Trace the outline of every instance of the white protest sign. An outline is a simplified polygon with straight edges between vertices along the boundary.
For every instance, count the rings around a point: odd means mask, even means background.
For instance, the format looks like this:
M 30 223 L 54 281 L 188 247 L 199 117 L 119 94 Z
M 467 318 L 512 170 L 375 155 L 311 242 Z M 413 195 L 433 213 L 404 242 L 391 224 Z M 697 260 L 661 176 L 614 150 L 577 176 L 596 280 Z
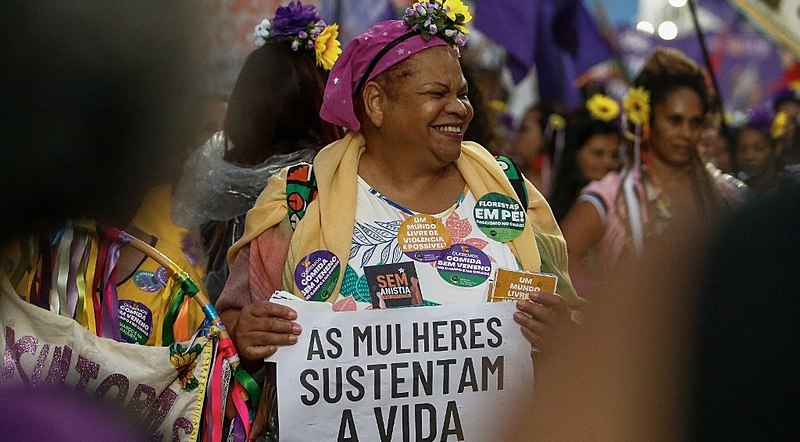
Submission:
M 304 312 L 301 305 L 294 303 L 303 331 L 296 345 L 281 348 L 271 360 L 277 362 L 278 402 L 281 441 L 486 441 L 496 436 L 498 427 L 514 421 L 514 415 L 528 412 L 533 389 L 533 372 L 530 348 L 513 319 L 515 303 L 491 303 L 350 312 Z

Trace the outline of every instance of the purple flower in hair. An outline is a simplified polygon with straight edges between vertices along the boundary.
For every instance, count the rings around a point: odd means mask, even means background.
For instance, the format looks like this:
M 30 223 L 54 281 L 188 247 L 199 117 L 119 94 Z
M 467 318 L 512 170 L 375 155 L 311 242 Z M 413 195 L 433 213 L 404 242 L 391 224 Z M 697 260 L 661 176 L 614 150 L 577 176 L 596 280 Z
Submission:
M 406 7 L 404 21 L 410 30 L 421 34 L 425 41 L 434 36 L 444 39 L 453 49 L 466 44 L 468 30 L 465 26 L 472 18 L 467 6 L 463 4 L 461 0 L 421 0 L 412 7 Z
M 299 1 L 296 3 L 292 2 L 286 6 L 280 7 L 276 10 L 275 16 L 272 22 L 273 37 L 279 38 L 296 36 L 299 33 L 305 31 L 309 23 L 321 21 L 315 6 L 311 5 L 302 5 Z
M 772 124 L 773 116 L 774 116 L 771 110 L 765 106 L 759 106 L 749 110 L 747 113 L 747 119 L 744 126 L 746 126 L 768 135 Z

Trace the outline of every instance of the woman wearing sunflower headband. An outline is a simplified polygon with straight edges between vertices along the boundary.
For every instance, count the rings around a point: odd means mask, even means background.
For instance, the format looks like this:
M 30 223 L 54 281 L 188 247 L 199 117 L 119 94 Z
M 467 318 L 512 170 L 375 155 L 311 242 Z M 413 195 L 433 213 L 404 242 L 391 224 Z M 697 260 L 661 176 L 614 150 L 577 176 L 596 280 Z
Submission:
M 233 88 L 222 131 L 217 133 L 187 161 L 182 179 L 177 188 L 173 216 L 179 224 L 188 227 L 201 227 L 204 253 L 208 261 L 205 283 L 213 300 L 219 295 L 229 274 L 225 258 L 230 245 L 241 236 L 244 229 L 244 214 L 251 208 L 270 176 L 289 164 L 311 160 L 320 148 L 342 136 L 337 126 L 322 120 L 319 116 L 327 74 L 341 51 L 336 24 L 326 25 L 315 6 L 293 2 L 277 8 L 274 17 L 264 20 L 254 28 L 255 49 L 246 59 Z
M 744 184 L 732 177 L 707 168 L 700 159 L 696 148 L 700 135 L 709 95 L 703 74 L 697 65 L 680 52 L 672 49 L 657 49 L 648 58 L 623 104 L 630 128 L 626 134 L 633 142 L 633 152 L 624 158 L 626 163 L 620 173 L 610 173 L 603 179 L 588 185 L 561 224 L 570 252 L 571 275 L 584 287 L 582 293 L 590 291 L 597 280 L 609 277 L 621 257 L 641 255 L 647 241 L 682 226 L 710 225 L 744 200 Z
M 301 329 L 295 309 L 268 300 L 275 290 L 289 291 L 303 300 L 329 302 L 334 311 L 358 311 L 407 306 L 408 321 L 414 321 L 416 308 L 482 303 L 497 268 L 558 273 L 557 294 L 548 291 L 536 292 L 536 302 L 520 299 L 513 316 L 524 338 L 543 351 L 571 324 L 571 310 L 584 302 L 575 293 L 566 271 L 566 244 L 542 195 L 522 177 L 509 175 L 510 161 L 501 164 L 483 147 L 463 139 L 473 113 L 457 50 L 466 43 L 467 23 L 473 18 L 460 0 L 422 1 L 406 9 L 404 19 L 378 22 L 349 43 L 330 73 L 320 114 L 326 121 L 349 129 L 345 137 L 324 147 L 310 165 L 289 166 L 273 177 L 247 217 L 244 236 L 230 249 L 231 275 L 217 304 L 247 367 L 257 368 L 281 346 L 297 344 Z M 383 298 L 381 292 L 369 290 L 388 273 L 399 271 L 409 279 L 409 298 Z M 479 200 L 491 207 L 506 207 L 520 222 L 511 228 L 490 227 L 481 216 Z M 419 234 L 418 219 L 442 241 L 409 248 Z M 447 273 L 448 262 L 463 254 L 469 258 L 456 264 L 460 275 Z M 307 198 L 301 200 L 296 184 L 305 178 Z M 479 269 L 465 261 L 487 263 Z M 306 275 L 317 275 L 317 283 Z
M 554 178 L 554 187 L 549 199 L 556 220 L 560 222 L 577 198 L 582 188 L 592 181 L 602 179 L 608 172 L 620 169 L 619 149 L 622 138 L 619 127 L 620 107 L 615 100 L 605 95 L 597 93 L 588 99 L 584 109 L 579 110 L 568 116 L 566 126 L 565 148 Z

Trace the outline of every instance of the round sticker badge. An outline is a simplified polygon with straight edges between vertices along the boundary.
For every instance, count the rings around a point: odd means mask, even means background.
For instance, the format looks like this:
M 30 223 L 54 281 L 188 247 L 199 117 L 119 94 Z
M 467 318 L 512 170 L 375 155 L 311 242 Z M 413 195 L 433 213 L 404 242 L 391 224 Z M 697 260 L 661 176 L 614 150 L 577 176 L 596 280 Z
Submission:
M 403 221 L 398 230 L 398 243 L 401 251 L 413 260 L 423 262 L 438 261 L 449 248 L 451 244 L 451 237 L 449 232 L 439 219 L 431 215 L 425 214 L 419 214 L 410 216 Z
M 483 233 L 492 239 L 501 242 L 507 242 L 513 240 L 521 234 L 525 226 L 525 210 L 519 203 L 512 198 L 499 193 L 493 192 L 485 195 L 477 201 L 473 211 L 473 215 L 478 226 Z
M 332 252 L 325 250 L 318 250 L 301 259 L 295 269 L 294 275 L 295 283 L 303 295 L 306 300 L 315 301 L 327 301 L 332 294 L 340 274 L 340 261 Z
M 481 284 L 486 281 L 491 273 L 492 267 L 489 257 L 481 250 L 469 244 L 463 243 L 459 243 L 451 246 L 441 259 L 437 261 L 436 265 L 438 273 L 444 280 L 453 285 L 460 287 L 473 287 Z
M 166 274 L 160 275 L 158 271 L 154 272 L 143 270 L 138 270 L 134 273 L 133 280 L 135 285 L 141 290 L 152 293 L 157 292 L 166 286 Z M 162 266 L 159 270 L 163 270 Z
M 123 342 L 145 345 L 149 339 L 153 329 L 153 317 L 152 312 L 145 304 L 134 301 L 127 300 L 123 300 L 119 302 L 118 310 L 120 333 Z

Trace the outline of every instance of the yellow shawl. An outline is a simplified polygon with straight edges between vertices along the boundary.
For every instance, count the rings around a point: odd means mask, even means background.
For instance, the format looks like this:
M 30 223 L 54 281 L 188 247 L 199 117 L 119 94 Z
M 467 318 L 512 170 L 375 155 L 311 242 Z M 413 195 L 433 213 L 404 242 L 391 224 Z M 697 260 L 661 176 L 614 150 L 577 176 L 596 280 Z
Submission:
M 337 256 L 344 267 L 348 261 L 355 221 L 358 165 L 360 154 L 365 145 L 365 140 L 359 132 L 350 132 L 342 139 L 332 143 L 320 151 L 314 160 L 313 167 L 318 187 L 318 197 L 308 206 L 304 217 L 297 225 L 291 241 L 283 274 L 284 289 L 301 296 L 292 274 L 299 260 L 315 250 L 329 250 Z M 579 306 L 583 301 L 576 293 L 567 273 L 566 243 L 547 203 L 542 195 L 526 181 L 529 202 L 525 227 L 522 234 L 507 244 L 526 271 L 545 271 L 557 274 L 559 278 L 558 292 L 572 308 Z M 232 246 L 227 255 L 231 267 L 239 250 L 266 230 L 281 223 L 287 217 L 286 184 L 286 168 L 270 179 L 269 183 L 247 215 L 244 236 Z M 456 165 L 476 199 L 490 192 L 499 192 L 517 200 L 513 187 L 493 156 L 480 145 L 470 142 L 463 142 L 461 155 Z M 343 278 L 339 278 L 334 293 L 328 301 L 333 302 L 338 295 Z

